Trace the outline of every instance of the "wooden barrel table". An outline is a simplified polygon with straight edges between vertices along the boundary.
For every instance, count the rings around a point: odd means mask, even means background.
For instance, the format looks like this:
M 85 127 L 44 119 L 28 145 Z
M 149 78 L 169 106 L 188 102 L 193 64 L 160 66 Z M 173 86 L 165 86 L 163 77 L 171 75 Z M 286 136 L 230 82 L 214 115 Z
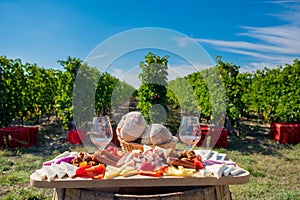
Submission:
M 56 188 L 54 191 L 53 200 L 85 200 L 83 199 L 94 200 L 98 199 L 105 200 L 186 200 L 231 200 L 231 194 L 228 185 L 217 185 L 215 186 L 206 186 L 172 187 L 144 187 L 142 188 L 138 187 L 119 188 L 115 188 L 107 189 L 107 191 L 101 191 L 85 189 L 73 188 Z

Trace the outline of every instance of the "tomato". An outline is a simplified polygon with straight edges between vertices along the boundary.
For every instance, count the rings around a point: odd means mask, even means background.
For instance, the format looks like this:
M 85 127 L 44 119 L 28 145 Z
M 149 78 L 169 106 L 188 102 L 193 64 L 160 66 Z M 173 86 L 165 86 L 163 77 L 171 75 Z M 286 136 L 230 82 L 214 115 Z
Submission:
M 154 170 L 156 171 L 139 171 L 139 174 L 142 175 L 150 176 L 157 177 L 163 176 L 165 174 L 163 172 L 159 170 Z
M 76 175 L 74 176 L 79 177 L 86 178 L 86 177 L 98 179 L 102 179 L 104 177 L 105 171 L 106 170 L 105 165 L 101 164 L 100 164 L 96 166 L 91 167 L 93 166 L 88 165 L 80 167 L 76 170 Z
M 104 178 L 104 174 L 99 174 L 101 175 L 94 176 L 93 179 L 103 179 Z
M 200 155 L 196 155 L 196 158 L 199 159 L 197 160 L 202 162 L 202 159 Z
M 162 165 L 164 166 L 160 166 L 155 169 L 158 170 L 159 170 L 163 172 L 164 173 L 168 171 L 169 166 L 167 165 Z
M 193 162 L 196 167 L 197 170 L 202 169 L 204 168 L 202 163 L 201 160 L 200 160 L 196 158 L 195 158 L 191 160 L 193 161 Z
M 91 168 L 91 166 L 89 165 L 85 165 L 87 166 L 79 167 L 76 171 L 76 172 L 75 176 L 78 177 L 88 177 L 88 175 L 86 171 L 86 169 Z
M 102 179 L 104 177 L 105 171 L 106 170 L 105 165 L 101 164 L 99 164 L 99 165 L 88 168 L 86 170 L 87 175 L 92 178 L 96 178 L 95 177 L 99 179 L 101 176 L 99 175 L 102 175 Z

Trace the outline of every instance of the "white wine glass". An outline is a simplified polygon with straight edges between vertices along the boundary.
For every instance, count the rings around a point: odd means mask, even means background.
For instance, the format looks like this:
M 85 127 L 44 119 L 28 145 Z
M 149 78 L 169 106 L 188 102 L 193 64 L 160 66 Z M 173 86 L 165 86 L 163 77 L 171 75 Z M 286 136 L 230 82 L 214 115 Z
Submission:
M 110 143 L 113 137 L 112 126 L 111 128 L 110 118 L 107 116 L 103 116 L 99 117 L 94 117 L 93 120 L 93 127 L 91 132 L 90 133 L 90 138 L 92 142 L 96 145 L 99 150 L 104 150 L 106 146 Z
M 192 150 L 201 138 L 201 135 L 199 129 L 199 119 L 198 117 L 188 116 L 182 118 L 181 123 L 179 129 L 179 137 L 182 142 L 187 145 L 189 150 Z

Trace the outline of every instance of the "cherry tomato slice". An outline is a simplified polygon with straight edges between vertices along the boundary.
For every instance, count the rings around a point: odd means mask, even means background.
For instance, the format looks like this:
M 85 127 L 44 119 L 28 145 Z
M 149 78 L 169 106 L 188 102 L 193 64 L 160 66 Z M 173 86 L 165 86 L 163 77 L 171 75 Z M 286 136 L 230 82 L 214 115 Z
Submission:
M 99 164 L 99 165 L 91 167 L 87 169 L 86 170 L 87 175 L 92 178 L 96 177 L 100 175 L 103 175 L 104 177 L 105 172 L 106 168 L 105 170 L 105 165 L 101 164 Z
M 78 177 L 88 177 L 88 175 L 86 171 L 86 169 L 90 168 L 92 166 L 88 165 L 85 165 L 87 166 L 79 167 L 76 171 L 76 172 L 75 176 Z

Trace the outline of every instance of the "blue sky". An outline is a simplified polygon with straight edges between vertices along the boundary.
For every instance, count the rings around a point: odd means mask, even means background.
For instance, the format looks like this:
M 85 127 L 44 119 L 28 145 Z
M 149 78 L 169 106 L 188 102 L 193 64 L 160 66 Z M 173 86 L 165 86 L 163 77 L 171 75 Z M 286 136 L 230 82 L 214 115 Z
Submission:
M 240 66 L 242 71 L 251 71 L 265 66 L 272 67 L 289 63 L 300 56 L 300 0 L 288 1 L 276 0 L 272 1 L 262 0 L 224 1 L 220 0 L 210 1 L 195 0 L 191 1 L 166 1 L 158 0 L 144 1 L 140 0 L 124 1 L 109 0 L 97 1 L 77 1 L 19 0 L 0 0 L 0 55 L 10 58 L 20 58 L 23 62 L 36 63 L 41 67 L 62 69 L 56 60 L 65 60 L 69 56 L 85 59 L 98 44 L 118 33 L 136 28 L 147 27 L 159 27 L 174 30 L 192 38 L 202 46 L 213 59 L 218 55 L 222 56 L 224 60 Z M 138 65 L 141 60 L 134 61 Z M 184 43 L 185 39 L 180 41 Z

